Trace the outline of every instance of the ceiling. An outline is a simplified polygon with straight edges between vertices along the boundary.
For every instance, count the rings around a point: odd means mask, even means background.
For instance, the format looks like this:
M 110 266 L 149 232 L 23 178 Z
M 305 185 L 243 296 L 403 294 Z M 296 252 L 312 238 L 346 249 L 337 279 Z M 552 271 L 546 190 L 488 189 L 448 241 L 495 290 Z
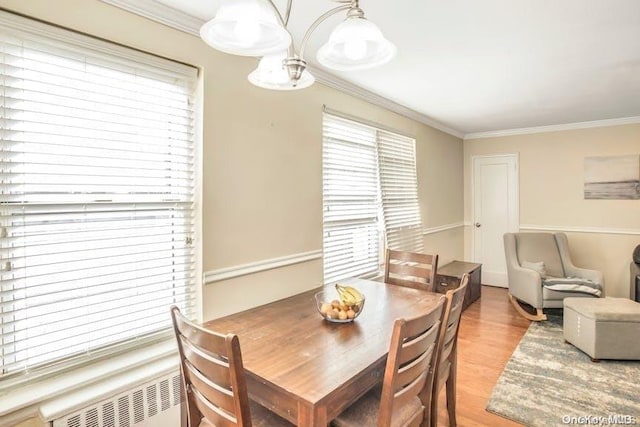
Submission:
M 369 19 L 379 26 L 387 38 L 398 46 L 398 54 L 392 62 L 374 70 L 330 73 L 411 109 L 464 134 L 640 116 L 640 0 L 395 0 L 361 0 L 360 4 Z M 294 0 L 289 28 L 298 44 L 309 25 L 321 14 L 336 4 L 327 0 Z M 223 0 L 156 0 L 202 20 L 211 19 Z M 315 58 L 316 51 L 326 40 L 331 30 L 345 15 L 339 14 L 321 25 L 311 38 L 305 57 L 313 65 L 320 67 Z M 283 11 L 287 0 L 274 0 Z

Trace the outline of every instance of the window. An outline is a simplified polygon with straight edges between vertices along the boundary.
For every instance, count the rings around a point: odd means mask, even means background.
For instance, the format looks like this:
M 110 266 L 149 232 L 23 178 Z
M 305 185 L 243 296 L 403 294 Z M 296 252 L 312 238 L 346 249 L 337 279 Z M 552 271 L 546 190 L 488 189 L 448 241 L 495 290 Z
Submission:
M 345 278 L 379 274 L 384 246 L 394 249 L 421 252 L 423 248 L 422 228 L 419 209 L 415 160 L 415 140 L 401 135 L 331 114 L 325 113 L 323 117 L 323 263 L 325 284 Z
M 386 244 L 390 249 L 418 252 L 422 252 L 424 243 L 423 237 L 418 195 L 415 153 L 415 140 L 395 133 L 378 130 L 378 152 L 381 188 L 386 240 Z
M 334 116 L 325 113 L 323 123 L 323 243 L 324 281 L 328 283 L 346 277 L 359 276 L 375 273 L 379 270 L 379 194 L 376 141 L 376 132 L 372 128 Z
M 0 17 L 0 312 L 2 378 L 36 368 L 98 355 L 106 350 L 144 343 L 170 327 L 169 305 L 176 304 L 190 316 L 195 313 L 194 254 L 192 239 L 194 223 L 194 159 L 193 98 L 197 72 L 194 68 L 3 13 Z

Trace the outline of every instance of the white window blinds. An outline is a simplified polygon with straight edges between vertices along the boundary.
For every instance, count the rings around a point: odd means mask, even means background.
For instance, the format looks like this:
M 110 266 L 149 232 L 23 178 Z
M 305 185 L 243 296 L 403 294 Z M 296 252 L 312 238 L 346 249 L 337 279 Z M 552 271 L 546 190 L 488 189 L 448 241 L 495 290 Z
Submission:
M 379 269 L 379 228 L 378 224 L 379 192 L 375 129 L 325 113 L 323 119 L 323 252 L 324 282 L 328 283 L 344 278 L 376 273 Z
M 421 218 L 418 195 L 415 153 L 415 140 L 410 138 L 387 131 L 378 130 L 378 151 L 382 199 L 387 247 L 391 249 L 422 253 L 424 249 Z
M 326 284 L 344 278 L 378 274 L 382 260 L 380 244 L 383 229 L 386 237 L 386 246 L 392 249 L 419 252 L 423 252 L 423 235 L 418 195 L 414 139 L 331 114 L 325 113 L 323 117 L 323 250 L 324 280 Z
M 195 310 L 193 229 L 194 219 L 194 124 L 193 101 L 197 72 L 194 68 L 3 13 L 0 17 L 0 296 L 1 358 L 2 377 L 76 356 L 92 356 L 115 346 L 138 345 L 170 327 L 169 305 L 176 304 L 191 317 Z

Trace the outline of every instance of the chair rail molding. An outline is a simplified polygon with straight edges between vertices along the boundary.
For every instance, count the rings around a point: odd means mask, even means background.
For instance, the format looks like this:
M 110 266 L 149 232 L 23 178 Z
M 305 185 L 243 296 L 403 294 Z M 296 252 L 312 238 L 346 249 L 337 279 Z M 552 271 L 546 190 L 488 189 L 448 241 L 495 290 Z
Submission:
M 305 262 L 313 261 L 322 258 L 322 250 L 311 251 L 274 258 L 262 260 L 250 263 L 244 264 L 208 271 L 204 273 L 204 278 L 203 283 L 208 284 L 270 270 L 289 266 Z
M 320 68 L 309 64 L 308 69 L 314 76 L 319 83 L 386 109 L 408 118 L 424 124 L 461 139 L 465 136 L 463 132 L 456 130 L 425 115 L 345 80 L 339 78 Z M 204 24 L 203 20 L 185 13 L 154 0 L 99 0 L 108 4 L 187 33 L 199 37 L 199 29 Z
M 429 227 L 423 229 L 423 235 L 428 235 L 450 230 L 462 227 L 466 226 L 465 225 L 464 221 L 459 221 L 459 222 L 448 224 L 443 225 L 439 226 Z
M 554 231 L 561 232 L 584 233 L 604 234 L 627 235 L 640 235 L 640 228 L 620 228 L 598 227 L 563 226 L 549 225 L 543 225 L 521 224 L 520 227 L 520 231 Z

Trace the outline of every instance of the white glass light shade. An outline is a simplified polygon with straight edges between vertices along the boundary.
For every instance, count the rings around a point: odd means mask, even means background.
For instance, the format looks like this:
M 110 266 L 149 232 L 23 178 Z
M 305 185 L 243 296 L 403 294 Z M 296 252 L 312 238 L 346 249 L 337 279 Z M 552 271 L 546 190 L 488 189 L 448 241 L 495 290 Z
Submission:
M 283 51 L 277 53 L 265 56 L 260 61 L 257 68 L 253 72 L 249 74 L 248 78 L 251 83 L 261 88 L 276 90 L 294 90 L 307 88 L 315 82 L 315 78 L 305 69 L 300 78 L 295 85 L 289 76 L 287 69 L 284 67 L 283 62 L 287 57 L 287 52 Z
M 318 50 L 317 59 L 322 65 L 328 68 L 340 71 L 346 71 L 371 68 L 381 65 L 391 60 L 396 55 L 396 47 L 384 37 L 377 26 L 364 18 L 356 17 L 349 17 L 334 29 L 327 42 Z
M 200 30 L 201 38 L 212 47 L 227 53 L 246 56 L 260 56 L 287 49 L 291 42 L 291 36 L 278 20 L 274 11 L 269 8 L 268 4 L 261 0 L 229 0 L 220 6 L 214 18 L 203 25 Z

